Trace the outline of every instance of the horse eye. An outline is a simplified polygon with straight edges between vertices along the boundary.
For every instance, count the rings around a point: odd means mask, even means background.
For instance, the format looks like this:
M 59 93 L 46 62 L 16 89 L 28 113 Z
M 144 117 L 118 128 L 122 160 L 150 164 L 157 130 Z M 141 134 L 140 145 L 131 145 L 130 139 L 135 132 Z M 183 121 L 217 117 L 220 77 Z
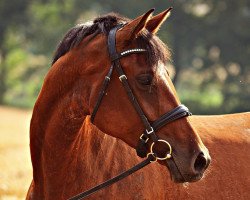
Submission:
M 148 86 L 152 84 L 153 76 L 149 74 L 142 74 L 140 75 L 136 78 L 138 82 L 142 85 L 144 85 Z

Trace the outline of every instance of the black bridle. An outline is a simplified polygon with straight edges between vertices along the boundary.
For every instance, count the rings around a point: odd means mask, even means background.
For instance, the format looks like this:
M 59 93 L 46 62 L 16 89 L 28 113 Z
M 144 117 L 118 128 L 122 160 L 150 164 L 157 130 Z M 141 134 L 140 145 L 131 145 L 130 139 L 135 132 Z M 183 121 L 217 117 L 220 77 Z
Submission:
M 79 194 L 69 199 L 72 200 L 82 199 L 96 192 L 101 189 L 106 187 L 124 178 L 138 170 L 144 167 L 150 163 L 159 160 L 166 160 L 171 158 L 172 154 L 172 148 L 170 144 L 165 140 L 161 139 L 157 136 L 155 132 L 165 125 L 175 120 L 191 115 L 187 107 L 183 105 L 180 105 L 169 112 L 163 115 L 154 122 L 150 123 L 148 119 L 144 113 L 132 91 L 126 76 L 121 66 L 120 62 L 120 58 L 136 53 L 144 53 L 148 51 L 145 49 L 131 49 L 118 53 L 116 50 L 116 32 L 124 25 L 119 25 L 110 30 L 108 37 L 108 47 L 110 58 L 112 63 L 107 75 L 106 75 L 98 98 L 95 106 L 92 113 L 91 118 L 91 122 L 93 122 L 101 103 L 108 86 L 114 69 L 117 71 L 119 78 L 123 85 L 131 102 L 133 105 L 145 127 L 145 130 L 139 139 L 137 147 L 136 146 L 137 155 L 141 157 L 147 157 L 146 159 L 132 168 L 109 180 L 89 190 Z M 165 156 L 160 158 L 154 150 L 155 143 L 162 143 L 167 146 L 167 150 Z M 150 138 L 152 142 L 150 148 L 149 154 L 147 145 Z

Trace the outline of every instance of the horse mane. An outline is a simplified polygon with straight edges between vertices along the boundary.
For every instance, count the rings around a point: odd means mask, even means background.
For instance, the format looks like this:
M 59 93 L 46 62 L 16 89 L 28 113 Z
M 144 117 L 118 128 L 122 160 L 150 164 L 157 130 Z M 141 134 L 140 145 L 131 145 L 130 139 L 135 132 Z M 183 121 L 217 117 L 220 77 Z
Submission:
M 111 29 L 119 24 L 123 24 L 127 23 L 132 20 L 115 13 L 110 13 L 96 18 L 91 22 L 77 25 L 69 30 L 61 41 L 60 41 L 56 50 L 52 61 L 52 65 L 62 56 L 64 55 L 73 48 L 78 46 L 81 41 L 86 37 L 91 35 L 90 40 L 94 38 L 97 34 L 104 34 L 107 36 Z M 166 63 L 170 58 L 170 52 L 168 48 L 157 36 L 153 35 L 144 29 L 140 35 L 136 38 L 139 48 L 143 48 L 147 49 L 148 53 L 148 60 L 150 65 L 154 65 L 160 61 Z

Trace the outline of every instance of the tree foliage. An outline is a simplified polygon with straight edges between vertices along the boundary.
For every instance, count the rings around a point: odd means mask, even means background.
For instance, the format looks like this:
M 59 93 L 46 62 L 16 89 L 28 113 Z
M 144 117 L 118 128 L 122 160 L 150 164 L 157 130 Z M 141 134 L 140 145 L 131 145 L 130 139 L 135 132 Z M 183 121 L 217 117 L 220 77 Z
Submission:
M 57 44 L 67 30 L 78 23 L 87 21 L 98 15 L 113 11 L 132 18 L 138 16 L 154 6 L 157 13 L 170 6 L 174 7 L 172 15 L 163 26 L 159 33 L 160 38 L 169 45 L 173 53 L 173 63 L 168 64 L 173 76 L 173 80 L 183 102 L 187 104 L 195 114 L 230 113 L 250 110 L 250 60 L 250 3 L 246 0 L 223 0 L 219 1 L 213 0 L 194 0 L 144 1 L 140 0 L 136 1 L 129 0 L 125 2 L 120 0 L 115 1 L 107 0 L 100 1 L 80 0 L 43 0 L 31 1 L 25 0 L 21 1 L 15 0 L 11 1 L 1 0 L 0 5 L 0 104 L 9 104 L 19 106 L 31 107 L 34 102 L 39 91 L 45 74 L 50 66 L 52 56 Z

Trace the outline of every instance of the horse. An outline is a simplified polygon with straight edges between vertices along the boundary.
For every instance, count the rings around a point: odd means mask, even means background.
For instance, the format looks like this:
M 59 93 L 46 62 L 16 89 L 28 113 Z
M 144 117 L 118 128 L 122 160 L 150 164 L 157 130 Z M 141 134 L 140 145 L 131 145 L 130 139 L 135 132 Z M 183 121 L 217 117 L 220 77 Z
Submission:
M 30 146 L 33 171 L 33 179 L 26 199 L 66 199 L 114 175 L 114 173 L 132 165 L 140 159 L 131 153 L 131 148 L 137 148 L 139 141 L 145 142 L 146 153 L 151 154 L 160 165 L 157 171 L 148 166 L 143 172 L 138 172 L 122 182 L 112 186 L 108 193 L 104 190 L 90 197 L 105 199 L 164 199 L 168 197 L 166 192 L 170 179 L 178 183 L 199 181 L 210 164 L 210 156 L 197 131 L 193 125 L 186 107 L 181 106 L 175 90 L 164 64 L 168 60 L 170 55 L 168 49 L 155 34 L 166 19 L 170 10 L 170 8 L 152 18 L 153 9 L 133 20 L 112 14 L 97 18 L 90 24 L 78 25 L 69 31 L 59 45 L 54 57 L 51 68 L 47 75 L 33 110 L 30 128 Z M 115 42 L 115 50 L 122 53 L 115 54 L 116 58 L 110 59 L 110 52 L 107 48 L 107 36 L 116 27 Z M 101 90 L 103 77 L 110 82 L 100 101 L 99 91 Z M 152 121 L 159 123 L 159 118 L 165 123 L 156 131 L 150 126 Z M 123 70 L 117 70 L 119 77 L 112 70 L 118 58 Z M 135 175 L 139 177 L 132 188 L 129 182 Z M 176 113 L 174 120 L 167 124 L 170 114 Z M 154 186 L 152 179 L 157 179 L 157 185 L 162 185 L 157 190 Z M 124 163 L 118 161 L 124 158 L 128 151 L 129 158 Z M 128 97 L 123 86 L 130 89 Z M 99 131 L 95 131 L 93 126 L 98 127 Z M 149 151 L 149 145 L 154 150 Z M 165 170 L 169 168 L 170 174 Z M 123 187 L 127 181 L 128 186 Z M 153 194 L 150 188 L 154 189 Z

